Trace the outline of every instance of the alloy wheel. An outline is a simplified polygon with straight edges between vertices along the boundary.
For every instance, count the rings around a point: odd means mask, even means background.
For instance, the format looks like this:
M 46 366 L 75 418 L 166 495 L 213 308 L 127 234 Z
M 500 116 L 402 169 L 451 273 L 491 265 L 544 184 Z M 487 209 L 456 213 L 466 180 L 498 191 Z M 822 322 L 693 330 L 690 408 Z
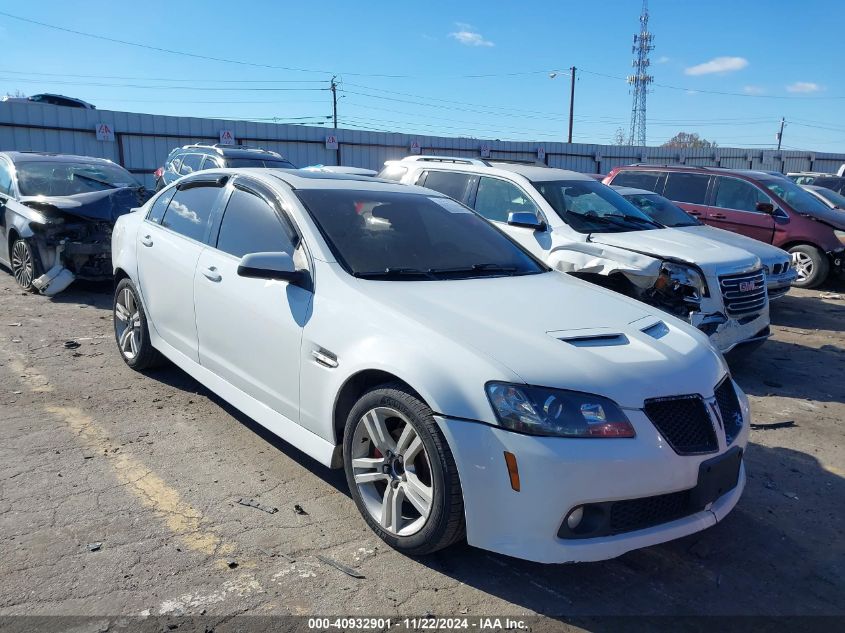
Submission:
M 812 258 L 807 254 L 799 251 L 799 252 L 792 252 L 792 262 L 797 274 L 797 281 L 802 282 L 811 277 L 814 271 L 814 264 Z
M 137 299 L 131 289 L 127 287 L 119 294 L 115 302 L 114 313 L 114 324 L 120 351 L 128 360 L 133 360 L 137 355 L 140 348 L 141 336 L 141 322 Z
M 369 515 L 386 531 L 395 536 L 410 536 L 420 531 L 426 523 L 433 505 L 434 492 L 430 460 L 422 441 L 407 417 L 395 409 L 388 407 L 375 407 L 366 412 L 358 421 L 353 438 L 352 465 L 354 480 Z
M 30 288 L 34 277 L 34 264 L 32 251 L 27 243 L 22 240 L 17 240 L 14 244 L 11 256 L 11 266 L 16 282 L 23 288 Z

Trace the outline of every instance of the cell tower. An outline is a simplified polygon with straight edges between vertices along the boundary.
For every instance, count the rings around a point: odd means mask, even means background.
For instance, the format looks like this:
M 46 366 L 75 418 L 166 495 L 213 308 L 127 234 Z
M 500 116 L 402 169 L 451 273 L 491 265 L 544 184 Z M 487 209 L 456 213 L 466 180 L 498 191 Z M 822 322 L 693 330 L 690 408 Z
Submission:
M 629 144 L 642 146 L 646 146 L 646 108 L 648 88 L 649 84 L 653 82 L 654 78 L 648 74 L 650 63 L 649 54 L 654 48 L 653 42 L 654 36 L 648 30 L 649 13 L 647 0 L 643 0 L 642 11 L 640 17 L 640 33 L 633 36 L 632 52 L 635 56 L 632 62 L 634 74 L 628 76 L 627 81 L 632 87 L 633 100 L 632 105 Z

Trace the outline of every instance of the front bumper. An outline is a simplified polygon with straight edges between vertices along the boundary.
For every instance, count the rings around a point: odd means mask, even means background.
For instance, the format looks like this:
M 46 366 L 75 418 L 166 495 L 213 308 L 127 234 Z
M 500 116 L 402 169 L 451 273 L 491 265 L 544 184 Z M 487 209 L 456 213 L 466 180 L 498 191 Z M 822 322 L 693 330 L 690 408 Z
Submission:
M 704 312 L 691 314 L 690 323 L 708 334 L 711 344 L 725 354 L 740 345 L 761 342 L 770 336 L 769 330 L 770 320 L 768 306 L 767 304 L 762 312 L 757 314 L 744 317 L 727 317 L 721 312 Z M 712 323 L 710 330 L 715 326 L 715 332 L 705 329 L 706 323 Z
M 468 542 L 474 546 L 514 557 L 545 563 L 589 562 L 614 558 L 626 552 L 676 539 L 702 530 L 715 524 L 730 512 L 741 496 L 746 478 L 744 464 L 740 469 L 737 485 L 702 511 L 654 526 L 629 532 L 592 538 L 570 539 L 558 537 L 558 532 L 569 510 L 578 505 L 650 497 L 696 488 L 700 463 L 717 455 L 680 456 L 662 439 L 654 426 L 642 411 L 625 410 L 638 435 L 631 439 L 577 439 L 533 437 L 478 423 L 438 416 L 437 421 L 450 446 L 456 461 L 463 491 Z M 520 492 L 512 490 L 503 454 L 506 450 L 516 456 L 521 483 Z M 746 414 L 742 430 L 731 446 L 746 447 L 750 420 Z M 722 434 L 719 440 L 719 455 L 728 451 Z
M 797 277 L 796 271 L 790 268 L 787 272 L 779 275 L 773 275 L 767 276 L 767 286 L 769 302 L 780 298 L 786 294 Z

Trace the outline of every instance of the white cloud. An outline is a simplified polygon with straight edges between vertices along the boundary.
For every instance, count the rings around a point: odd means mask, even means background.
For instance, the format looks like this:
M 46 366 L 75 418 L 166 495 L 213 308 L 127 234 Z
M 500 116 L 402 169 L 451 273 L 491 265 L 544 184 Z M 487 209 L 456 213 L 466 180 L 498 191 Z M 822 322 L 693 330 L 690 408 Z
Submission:
M 663 64 L 667 63 L 672 60 L 671 59 L 670 57 L 666 56 L 661 56 L 657 58 L 656 63 L 659 64 Z
M 717 57 L 707 62 L 686 68 L 684 74 L 695 76 L 700 75 L 731 72 L 743 69 L 749 65 L 748 59 L 740 57 Z
M 786 88 L 788 92 L 795 93 L 812 93 L 820 91 L 824 89 L 819 84 L 811 82 L 805 82 L 799 81 L 789 85 Z
M 743 87 L 743 93 L 750 95 L 760 95 L 765 94 L 765 90 L 761 87 L 756 85 L 747 85 Z
M 493 47 L 495 44 L 491 41 L 486 39 L 469 24 L 458 22 L 456 26 L 458 30 L 449 34 L 449 36 L 464 45 L 478 47 Z

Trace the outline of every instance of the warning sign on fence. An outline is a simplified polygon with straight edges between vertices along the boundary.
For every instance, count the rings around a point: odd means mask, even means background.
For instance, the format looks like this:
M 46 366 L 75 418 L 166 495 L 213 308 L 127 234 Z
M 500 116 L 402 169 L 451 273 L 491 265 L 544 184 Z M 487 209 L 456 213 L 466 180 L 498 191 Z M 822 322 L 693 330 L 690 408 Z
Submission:
M 102 141 L 114 142 L 115 140 L 114 130 L 109 124 L 105 123 L 98 123 L 95 128 L 97 140 Z
M 325 148 L 331 150 L 331 149 L 338 150 L 338 141 L 336 135 L 327 135 L 325 138 Z
M 231 130 L 219 130 L 219 143 L 223 145 L 235 145 L 235 138 Z

